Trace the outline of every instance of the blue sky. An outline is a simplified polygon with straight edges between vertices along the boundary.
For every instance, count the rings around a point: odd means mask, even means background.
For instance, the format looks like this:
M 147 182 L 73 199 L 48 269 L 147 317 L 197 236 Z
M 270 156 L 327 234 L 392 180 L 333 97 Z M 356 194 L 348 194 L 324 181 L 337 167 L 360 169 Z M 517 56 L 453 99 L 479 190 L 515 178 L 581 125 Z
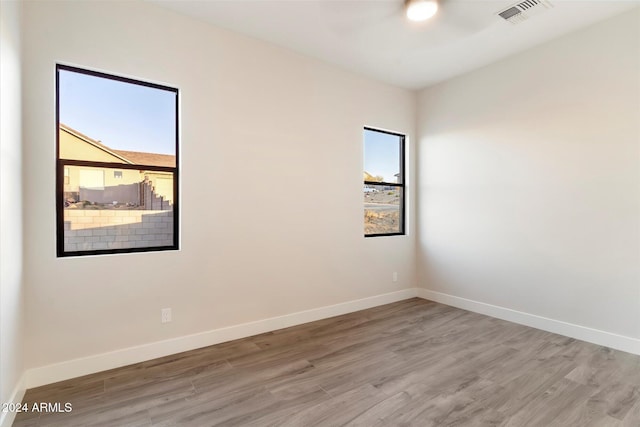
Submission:
M 60 122 L 114 149 L 169 154 L 175 154 L 175 118 L 176 94 L 172 92 L 59 69 Z
M 396 179 L 395 174 L 399 173 L 400 158 L 399 137 L 394 135 L 374 131 L 364 130 L 364 170 L 374 176 L 382 176 L 386 182 L 396 183 Z

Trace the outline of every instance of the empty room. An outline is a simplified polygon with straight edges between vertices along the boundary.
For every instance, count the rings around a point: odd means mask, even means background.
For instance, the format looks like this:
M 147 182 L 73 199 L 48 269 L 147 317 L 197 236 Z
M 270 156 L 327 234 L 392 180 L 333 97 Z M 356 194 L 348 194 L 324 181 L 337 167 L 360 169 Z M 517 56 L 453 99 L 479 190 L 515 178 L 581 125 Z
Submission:
M 547 426 L 640 427 L 640 2 L 605 0 L 238 0 L 234 1 L 150 0 L 0 0 L 0 404 L 0 426 Z

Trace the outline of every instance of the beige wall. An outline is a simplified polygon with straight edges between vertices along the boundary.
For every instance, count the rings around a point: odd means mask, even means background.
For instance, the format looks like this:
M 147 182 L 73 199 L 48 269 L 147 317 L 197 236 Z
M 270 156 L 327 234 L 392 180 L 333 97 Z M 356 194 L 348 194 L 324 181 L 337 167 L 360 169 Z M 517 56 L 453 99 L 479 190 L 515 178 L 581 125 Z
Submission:
M 25 368 L 23 348 L 25 332 L 24 327 L 24 303 L 22 213 L 22 201 L 23 187 L 22 183 L 21 104 L 21 2 L 4 2 L 0 3 L 0 403 L 10 402 L 14 398 L 20 399 L 25 386 L 20 381 Z M 9 425 L 14 415 L 0 411 L 0 426 Z
M 164 200 L 173 203 L 173 194 L 174 190 L 173 183 L 173 174 L 154 171 L 145 171 L 143 176 L 147 176 L 152 183 L 153 188 L 156 195 L 162 196 Z M 196 191 L 201 191 L 204 195 L 208 192 L 210 187 L 209 183 L 203 183 L 201 189 Z
M 97 168 L 86 166 L 66 166 L 65 168 L 68 172 L 69 181 L 67 185 L 65 182 L 64 189 L 65 192 L 77 192 L 81 184 L 80 170 L 99 171 L 103 172 L 103 179 L 104 185 L 108 187 L 122 185 L 127 185 L 141 182 L 143 178 L 140 171 L 132 169 L 111 169 Z M 122 173 L 122 178 L 115 178 L 114 171 L 118 171 Z M 84 186 L 88 185 L 84 182 Z
M 66 166 L 65 177 L 68 177 L 68 184 L 65 180 L 64 192 L 77 192 L 81 184 L 80 179 L 80 169 L 104 171 L 103 179 L 104 185 L 109 187 L 143 182 L 145 175 L 152 181 L 156 194 L 163 196 L 165 200 L 171 202 L 173 198 L 173 182 L 171 173 L 148 171 L 142 171 L 135 169 L 105 169 L 82 166 Z M 77 136 L 64 130 L 60 130 L 60 159 L 68 159 L 116 163 L 125 163 L 123 160 L 83 140 Z M 114 171 L 122 173 L 120 178 L 115 178 Z
M 485 303 L 631 338 L 640 338 L 640 55 L 639 12 L 635 11 L 606 21 L 421 92 L 419 100 L 418 195 L 419 248 L 418 259 L 420 285 L 431 290 L 477 302 Z
M 125 163 L 121 159 L 98 148 L 74 135 L 63 130 L 60 130 L 60 159 L 68 159 L 115 163 Z M 141 175 L 138 170 L 126 169 L 119 170 L 122 174 L 122 178 L 115 178 L 114 174 L 112 169 L 99 169 L 104 171 L 104 186 L 114 186 L 141 182 Z M 68 183 L 64 183 L 64 192 L 77 192 L 80 185 L 80 170 L 84 169 L 91 170 L 99 170 L 97 168 L 74 166 L 67 166 L 68 174 Z
M 76 358 L 405 289 L 415 285 L 412 166 L 415 101 L 414 93 L 375 82 L 250 38 L 223 31 L 142 2 L 59 2 L 25 2 L 24 62 L 25 128 L 25 195 L 26 280 L 28 284 L 28 367 L 35 367 Z M 181 116 L 181 251 L 55 259 L 55 144 L 54 77 L 56 61 L 166 84 L 180 88 Z M 407 236 L 365 239 L 362 230 L 362 134 L 364 125 L 408 133 L 409 184 Z M 162 307 L 173 307 L 173 323 L 161 325 L 159 313 Z M 392 282 L 392 272 L 398 272 L 398 283 Z
M 60 130 L 60 159 L 68 159 L 116 163 L 127 163 L 119 158 L 95 146 L 64 130 Z

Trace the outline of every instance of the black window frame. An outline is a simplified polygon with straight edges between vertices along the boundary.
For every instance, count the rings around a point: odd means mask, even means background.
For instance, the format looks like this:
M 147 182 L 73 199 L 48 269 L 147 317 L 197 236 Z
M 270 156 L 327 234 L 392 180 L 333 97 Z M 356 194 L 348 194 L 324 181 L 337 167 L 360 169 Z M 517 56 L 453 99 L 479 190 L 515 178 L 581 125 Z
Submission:
M 56 250 L 58 258 L 98 255 L 164 251 L 179 250 L 179 157 L 180 153 L 179 128 L 179 89 L 168 86 L 102 72 L 61 64 L 56 64 L 55 71 L 55 79 L 56 151 Z M 111 80 L 173 92 L 175 97 L 175 167 L 168 167 L 138 164 L 133 165 L 118 163 L 65 159 L 60 159 L 60 71 L 68 71 Z M 127 169 L 144 170 L 173 173 L 173 194 L 172 198 L 173 208 L 173 245 L 112 249 L 102 249 L 79 251 L 64 251 L 64 168 L 70 166 L 82 166 L 103 168 L 113 170 L 122 170 Z
M 400 190 L 400 198 L 399 207 L 400 211 L 399 216 L 400 226 L 398 232 L 384 233 L 378 233 L 364 234 L 365 238 L 373 237 L 394 236 L 406 235 L 406 229 L 405 225 L 406 221 L 405 214 L 406 189 L 405 168 L 405 147 L 406 135 L 400 133 L 369 127 L 364 127 L 364 131 L 371 131 L 399 137 L 399 146 L 400 154 L 399 158 L 400 162 L 399 169 L 399 183 L 381 182 L 364 180 L 364 186 L 380 186 L 395 187 Z M 364 136 L 363 138 L 363 154 L 364 152 Z

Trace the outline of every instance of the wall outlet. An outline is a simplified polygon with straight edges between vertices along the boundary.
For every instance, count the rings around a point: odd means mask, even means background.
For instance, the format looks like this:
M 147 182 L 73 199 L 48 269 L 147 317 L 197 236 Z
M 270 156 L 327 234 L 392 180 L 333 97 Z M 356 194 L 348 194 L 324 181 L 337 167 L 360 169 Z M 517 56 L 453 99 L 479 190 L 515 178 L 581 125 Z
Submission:
M 164 308 L 162 309 L 161 310 L 161 323 L 167 323 L 172 321 L 172 309 L 170 308 Z
M 397 282 L 398 280 L 398 274 L 397 272 L 393 272 L 392 278 L 393 282 Z

